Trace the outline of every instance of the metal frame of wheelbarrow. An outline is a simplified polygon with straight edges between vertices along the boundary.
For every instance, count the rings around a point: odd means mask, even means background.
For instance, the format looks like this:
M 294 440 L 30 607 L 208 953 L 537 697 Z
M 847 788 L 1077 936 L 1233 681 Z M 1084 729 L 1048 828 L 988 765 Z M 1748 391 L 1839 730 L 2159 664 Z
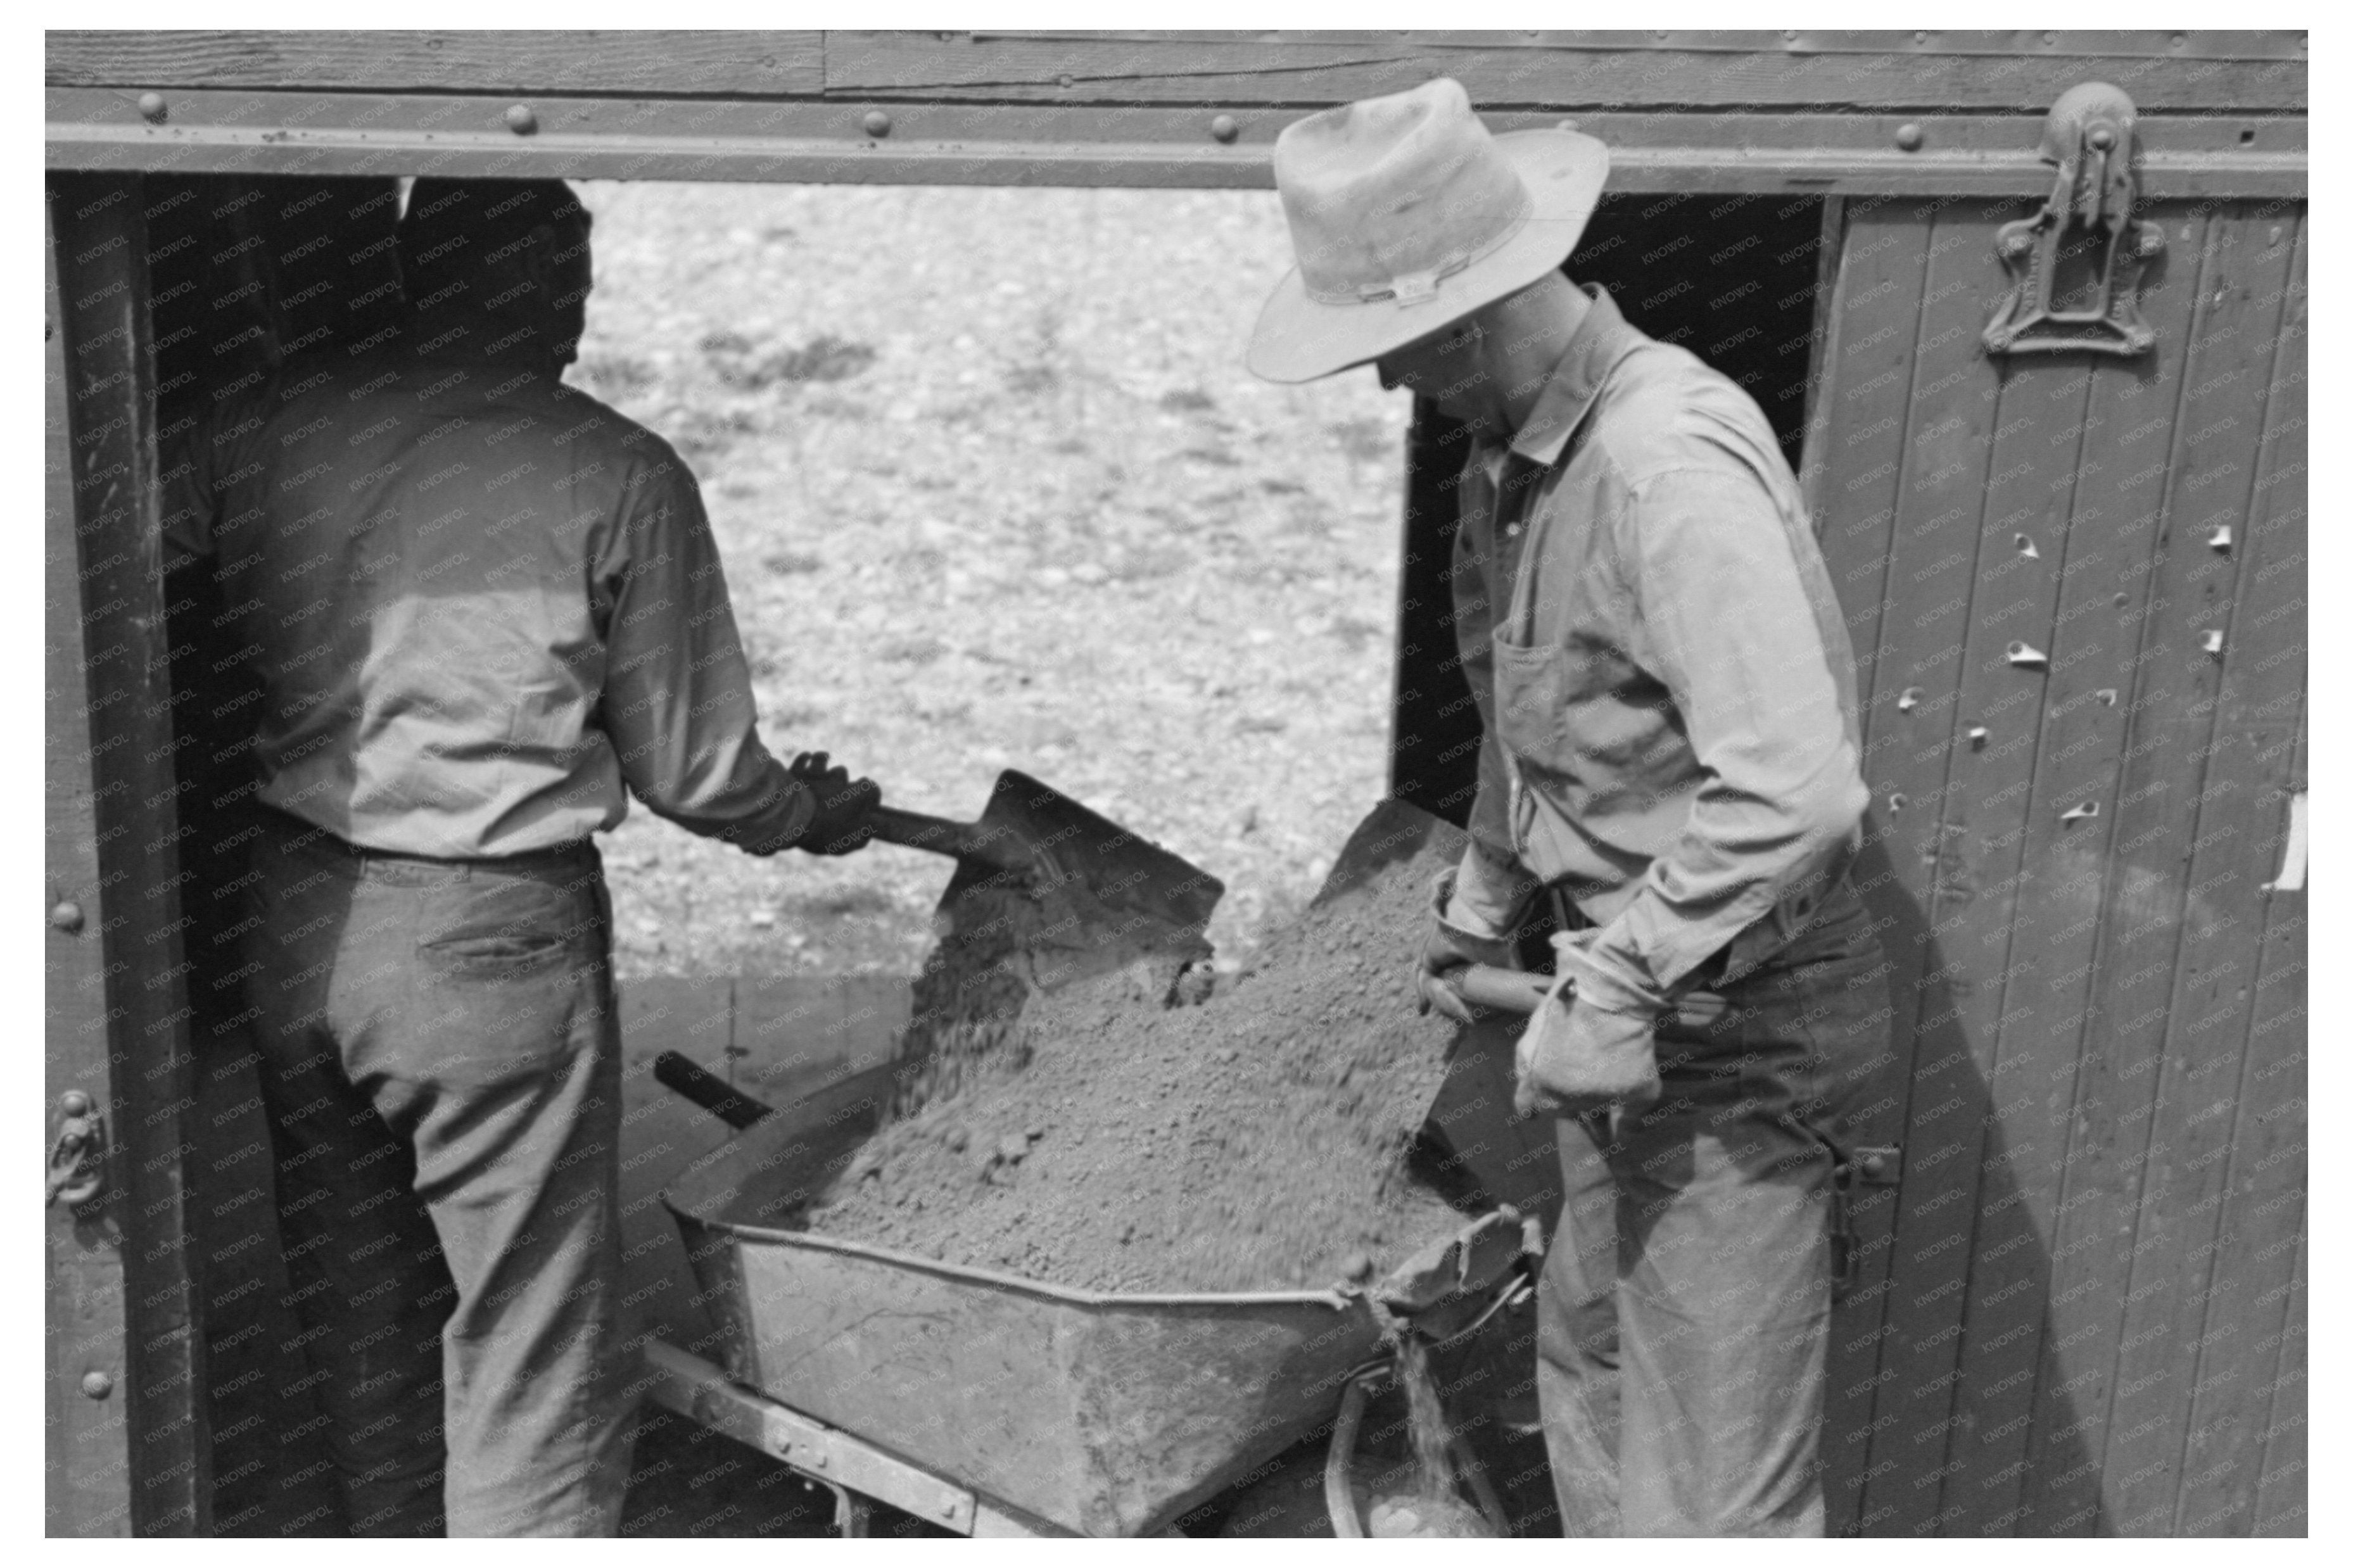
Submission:
M 870 1534 L 871 1499 L 955 1532 L 972 1537 L 1074 1537 L 1081 1533 L 953 1480 L 737 1381 L 719 1366 L 671 1345 L 653 1341 L 643 1351 L 643 1392 L 653 1402 L 770 1456 L 806 1481 L 833 1493 L 838 1531 L 846 1538 Z M 1471 1226 L 1421 1257 L 1418 1274 L 1401 1268 L 1389 1281 L 1405 1292 L 1392 1303 L 1428 1343 L 1438 1350 L 1470 1338 L 1501 1312 L 1532 1295 L 1541 1250 L 1532 1226 L 1505 1208 Z M 1358 1417 L 1373 1385 L 1394 1374 L 1395 1356 L 1381 1353 L 1335 1378 L 1341 1395 L 1326 1461 L 1325 1498 L 1336 1536 L 1361 1537 L 1348 1481 Z M 1476 1462 L 1457 1440 L 1453 1444 L 1457 1462 L 1490 1523 L 1507 1534 L 1499 1503 Z M 1080 1299 L 1084 1295 L 1007 1278 L 1000 1283 Z M 1189 1305 L 1272 1298 L 1169 1298 Z M 1523 1240 L 1506 1263 L 1509 1233 L 1516 1227 Z M 827 1250 L 868 1251 L 845 1243 L 822 1242 Z M 928 1266 L 943 1272 L 985 1278 L 979 1272 Z
M 837 1531 L 844 1539 L 869 1536 L 874 1500 L 960 1534 L 974 1537 L 1068 1537 L 1074 1532 L 1018 1512 L 731 1380 L 721 1368 L 682 1349 L 657 1341 L 647 1343 L 642 1352 L 644 1394 L 650 1402 L 770 1456 L 808 1483 L 833 1494 Z

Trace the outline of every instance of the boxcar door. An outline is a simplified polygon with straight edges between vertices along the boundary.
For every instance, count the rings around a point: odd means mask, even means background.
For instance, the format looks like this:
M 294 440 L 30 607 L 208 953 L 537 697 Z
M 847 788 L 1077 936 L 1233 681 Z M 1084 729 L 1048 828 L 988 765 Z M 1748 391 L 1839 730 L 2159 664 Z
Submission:
M 1871 843 L 1861 877 L 1891 952 L 1895 1047 L 1909 1073 L 1885 1136 L 1904 1147 L 1900 1184 L 1857 1192 L 1863 1265 L 1834 1337 L 1827 1433 L 1834 1527 L 1871 1535 L 2303 1531 L 2304 900 L 2300 839 L 2305 677 L 2305 232 L 2301 202 L 2164 202 L 2137 210 L 2162 236 L 2137 292 L 2153 342 L 2141 353 L 1989 353 L 1984 334 L 2009 287 L 1998 231 L 2038 212 L 2038 200 L 1865 198 L 1831 210 L 1836 264 L 1826 305 L 1804 479 L 1862 668 Z

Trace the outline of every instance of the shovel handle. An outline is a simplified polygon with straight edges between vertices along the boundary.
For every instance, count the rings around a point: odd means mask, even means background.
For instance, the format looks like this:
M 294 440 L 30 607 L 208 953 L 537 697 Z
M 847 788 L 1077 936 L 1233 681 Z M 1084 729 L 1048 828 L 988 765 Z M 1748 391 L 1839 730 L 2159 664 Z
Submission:
M 985 834 L 978 826 L 879 805 L 872 809 L 868 819 L 874 837 L 887 842 L 958 858 L 978 859 L 996 866 L 1013 865 L 1018 853 L 1010 851 L 1001 835 Z
M 1557 977 L 1474 963 L 1447 977 L 1465 1000 L 1475 1005 L 1524 1016 L 1535 1014 Z

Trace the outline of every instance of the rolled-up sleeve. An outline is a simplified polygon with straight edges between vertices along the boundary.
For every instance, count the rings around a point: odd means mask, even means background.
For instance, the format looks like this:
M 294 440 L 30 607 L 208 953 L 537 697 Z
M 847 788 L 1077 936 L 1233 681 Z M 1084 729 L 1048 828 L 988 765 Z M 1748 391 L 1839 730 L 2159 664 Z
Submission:
M 605 619 L 607 669 L 599 716 L 630 790 L 656 814 L 692 832 L 733 843 L 755 854 L 772 853 L 795 842 L 815 812 L 815 799 L 765 747 L 757 732 L 754 700 L 717 552 L 695 481 L 676 456 L 665 450 L 651 455 L 633 477 L 630 503 L 597 570 L 595 597 Z
M 1760 485 L 1740 474 L 1685 469 L 1656 476 L 1636 487 L 1620 555 L 1639 572 L 1635 657 L 1669 689 L 1704 775 L 1678 840 L 1651 862 L 1635 896 L 1597 936 L 1590 951 L 1630 983 L 1661 998 L 1685 988 L 1695 969 L 1774 907 L 1787 889 L 1838 862 L 1868 803 L 1857 755 L 1820 632 L 1780 515 Z

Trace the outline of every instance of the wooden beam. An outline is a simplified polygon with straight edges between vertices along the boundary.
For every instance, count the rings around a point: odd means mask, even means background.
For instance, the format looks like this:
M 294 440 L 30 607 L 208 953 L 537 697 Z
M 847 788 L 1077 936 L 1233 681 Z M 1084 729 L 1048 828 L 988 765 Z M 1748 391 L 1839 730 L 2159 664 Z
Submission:
M 1402 89 L 1442 74 L 1461 81 L 1475 104 L 1484 108 L 1708 107 L 2045 110 L 2061 91 L 2087 79 L 2120 85 L 2144 111 L 2303 107 L 2308 73 L 2297 35 L 2242 35 L 2194 63 L 2154 35 L 2081 35 L 2073 49 L 2042 45 L 2039 34 L 1981 34 L 1968 48 L 1924 47 L 1910 35 L 1724 35 L 1567 34 L 1504 40 L 1493 34 L 1198 34 L 964 33 L 831 31 L 825 37 L 827 94 L 1113 103 L 1239 102 L 1316 107 Z
M 533 96 L 528 132 L 510 126 L 511 100 L 444 94 L 170 89 L 153 121 L 131 87 L 51 87 L 47 95 L 48 166 L 290 174 L 417 174 L 824 183 L 1271 188 L 1273 140 L 1300 111 L 1258 104 L 1115 107 L 1034 104 L 835 102 Z M 2040 107 L 2031 113 L 1602 112 L 1578 114 L 1576 123 L 1612 150 L 1611 191 L 1779 192 L 2048 196 L 2053 171 L 2037 156 L 2044 119 Z M 2301 195 L 2306 186 L 2307 129 L 2301 114 L 2144 116 L 2138 172 L 2144 198 Z M 1498 132 L 1560 123 L 1558 112 L 1505 109 L 1484 116 Z M 1905 151 L 1896 135 L 1907 124 L 1921 132 L 1916 150 Z
M 325 31 L 199 30 L 178 31 L 54 30 L 45 34 L 46 80 L 64 84 L 495 92 L 598 92 L 759 95 L 817 94 L 823 85 L 822 35 L 814 31 L 510 30 Z
M 49 186 L 62 344 L 74 550 L 79 593 L 80 669 L 66 669 L 49 702 L 86 707 L 88 750 L 75 761 L 89 771 L 96 878 L 86 910 L 103 963 L 103 1079 L 93 1074 L 87 1089 L 105 1106 L 111 1145 L 95 1243 L 121 1248 L 126 1350 L 111 1399 L 129 1423 L 130 1529 L 140 1535 L 198 1535 L 209 1531 L 209 1445 L 200 1415 L 205 1364 L 189 1265 L 188 1110 L 193 1102 L 182 929 L 176 800 L 160 534 L 142 184 L 137 176 L 58 176 Z

